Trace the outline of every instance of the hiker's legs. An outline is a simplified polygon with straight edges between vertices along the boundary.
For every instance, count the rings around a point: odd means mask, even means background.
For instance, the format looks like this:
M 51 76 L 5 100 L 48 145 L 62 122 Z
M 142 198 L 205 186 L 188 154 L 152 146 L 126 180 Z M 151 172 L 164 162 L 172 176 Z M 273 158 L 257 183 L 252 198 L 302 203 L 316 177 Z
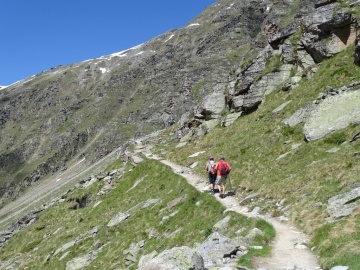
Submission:
M 221 176 L 217 176 L 216 178 L 216 182 L 215 183 L 218 188 L 219 192 L 220 194 L 221 192 L 221 186 L 220 179 L 221 181 Z
M 213 194 L 214 194 L 214 191 L 216 179 L 216 174 L 209 174 L 210 182 L 210 189 Z
M 221 186 L 221 190 L 220 194 L 223 198 L 225 196 L 226 192 L 226 178 L 225 176 L 221 176 L 219 183 Z
M 226 192 L 226 176 L 224 176 L 224 179 L 222 183 L 223 185 L 223 193 L 225 196 Z
M 213 174 L 210 173 L 208 174 L 209 176 L 210 190 L 213 190 L 214 187 Z

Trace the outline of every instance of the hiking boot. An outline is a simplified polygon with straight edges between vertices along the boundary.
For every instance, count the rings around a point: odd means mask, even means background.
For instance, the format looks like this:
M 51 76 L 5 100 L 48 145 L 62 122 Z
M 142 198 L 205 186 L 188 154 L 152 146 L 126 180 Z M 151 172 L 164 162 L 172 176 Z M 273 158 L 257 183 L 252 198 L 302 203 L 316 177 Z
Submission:
M 211 194 L 214 195 L 215 194 L 214 190 L 211 190 Z

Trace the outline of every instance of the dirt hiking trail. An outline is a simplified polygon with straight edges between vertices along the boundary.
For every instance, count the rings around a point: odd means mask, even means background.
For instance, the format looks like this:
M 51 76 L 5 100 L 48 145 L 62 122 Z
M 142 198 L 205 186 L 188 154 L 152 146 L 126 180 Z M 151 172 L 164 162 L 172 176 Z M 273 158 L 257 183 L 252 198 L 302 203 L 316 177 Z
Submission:
M 231 196 L 221 199 L 218 194 L 212 195 L 209 192 L 209 196 L 213 196 L 225 206 L 230 211 L 234 211 L 247 217 L 262 218 L 269 222 L 274 228 L 276 232 L 276 236 L 272 244 L 272 252 L 271 257 L 263 258 L 255 258 L 253 263 L 257 270 L 320 270 L 316 257 L 306 246 L 300 243 L 309 243 L 309 237 L 298 231 L 293 227 L 287 223 L 283 223 L 274 218 L 267 218 L 258 214 L 253 214 L 245 207 L 240 205 L 237 199 Z M 161 159 L 157 157 L 147 154 L 147 156 L 159 160 L 164 164 L 170 166 L 175 173 L 184 177 L 187 181 L 201 192 L 205 191 L 208 185 L 208 181 L 203 177 L 191 173 L 188 168 L 185 168 L 170 161 Z

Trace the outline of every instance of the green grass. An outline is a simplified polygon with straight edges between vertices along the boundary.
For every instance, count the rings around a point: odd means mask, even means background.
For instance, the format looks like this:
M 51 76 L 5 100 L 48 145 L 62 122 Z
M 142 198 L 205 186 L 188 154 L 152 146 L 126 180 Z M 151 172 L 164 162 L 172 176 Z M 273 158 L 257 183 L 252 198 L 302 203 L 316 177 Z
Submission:
M 352 154 L 360 150 L 360 141 L 349 143 L 352 137 L 360 131 L 359 125 L 351 125 L 345 129 L 336 132 L 322 139 L 306 143 L 302 130 L 303 124 L 292 127 L 285 125 L 283 121 L 308 102 L 315 100 L 319 93 L 324 92 L 327 84 L 335 88 L 349 84 L 360 77 L 360 68 L 352 64 L 354 47 L 350 46 L 347 50 L 322 63 L 312 79 L 301 81 L 299 87 L 287 92 L 278 91 L 271 94 L 255 113 L 240 117 L 232 126 L 225 128 L 218 127 L 198 140 L 190 141 L 185 147 L 171 149 L 175 143 L 166 148 L 158 149 L 168 158 L 185 166 L 197 161 L 204 165 L 208 156 L 213 154 L 217 160 L 223 154 L 232 166 L 231 180 L 233 185 L 236 189 L 239 200 L 252 193 L 259 192 L 266 202 L 256 199 L 247 206 L 251 209 L 256 206 L 261 207 L 263 213 L 269 213 L 275 216 L 284 214 L 275 207 L 275 202 L 285 199 L 287 205 L 291 205 L 291 221 L 303 230 L 314 237 L 313 245 L 322 265 L 329 268 L 341 262 L 356 270 L 360 264 L 356 258 L 360 251 L 358 240 L 360 236 L 358 217 L 358 212 L 333 225 L 328 225 L 326 220 L 327 216 L 326 208 L 327 200 L 331 197 L 349 190 L 350 186 L 357 182 L 360 171 L 360 159 Z M 286 106 L 281 112 L 273 114 L 271 110 L 292 99 L 292 106 Z M 335 146 L 340 147 L 339 151 L 335 154 L 325 152 Z M 194 159 L 185 158 L 196 152 L 206 151 Z M 328 226 L 332 228 L 328 234 L 321 233 L 321 228 Z M 194 169 L 199 174 L 204 174 L 202 165 Z M 278 61 L 274 59 L 268 63 L 275 62 L 269 70 L 276 68 Z M 317 202 L 323 205 L 316 208 L 311 207 Z M 295 149 L 291 150 L 294 144 L 301 144 Z M 284 158 L 279 158 L 282 154 L 287 154 Z M 340 236 L 341 232 L 347 236 Z
M 106 196 L 97 195 L 104 184 L 101 180 L 87 188 L 79 188 L 62 196 L 66 201 L 39 213 L 38 222 L 17 233 L 0 251 L 0 260 L 10 260 L 14 258 L 27 258 L 22 267 L 29 269 L 63 269 L 67 261 L 95 249 L 101 243 L 105 244 L 102 251 L 89 267 L 94 268 L 110 269 L 115 264 L 125 268 L 125 257 L 121 254 L 133 244 L 145 239 L 146 243 L 138 255 L 138 259 L 143 255 L 155 250 L 159 252 L 177 246 L 185 245 L 192 247 L 208 238 L 214 224 L 225 217 L 223 213 L 224 207 L 210 195 L 204 193 L 200 193 L 180 176 L 173 173 L 170 168 L 155 160 L 146 160 L 133 168 L 128 165 L 124 168 L 124 174 L 115 180 L 112 188 Z M 238 229 L 243 228 L 248 232 L 252 228 L 257 227 L 264 231 L 265 237 L 256 238 L 255 243 L 267 244 L 275 236 L 267 223 L 258 220 L 246 218 L 233 212 L 227 212 L 231 217 L 227 234 L 232 237 Z M 96 226 L 99 230 L 95 238 L 88 238 L 80 241 L 74 246 L 68 249 L 69 253 L 65 259 L 58 260 L 64 253 L 53 255 L 48 261 L 44 260 L 58 249 Z M 130 218 L 118 225 L 108 228 L 107 223 L 117 212 L 131 212 Z M 90 205 L 76 210 L 73 207 L 76 201 L 86 197 L 91 197 Z M 143 203 L 150 199 L 159 199 L 159 202 L 141 210 L 134 210 L 139 203 Z M 168 203 L 182 196 L 186 196 L 184 200 L 170 208 Z M 121 163 L 116 160 L 108 169 L 119 168 Z M 130 189 L 139 179 L 143 179 L 134 189 Z M 175 214 L 164 222 L 163 217 Z M 95 203 L 102 201 L 97 207 L 93 207 Z M 137 269 L 136 264 L 128 269 Z M 59 227 L 63 229 L 55 234 Z

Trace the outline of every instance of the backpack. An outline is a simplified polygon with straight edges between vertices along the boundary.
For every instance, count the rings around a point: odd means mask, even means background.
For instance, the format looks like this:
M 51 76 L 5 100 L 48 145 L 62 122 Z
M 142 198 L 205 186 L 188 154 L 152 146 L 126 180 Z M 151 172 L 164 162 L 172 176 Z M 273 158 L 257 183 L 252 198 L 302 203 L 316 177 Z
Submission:
M 210 161 L 208 167 L 208 172 L 212 174 L 216 174 L 216 169 L 215 171 L 216 163 L 214 161 Z
M 225 176 L 230 173 L 231 170 L 227 162 L 220 162 L 220 164 L 219 168 L 220 174 L 221 176 Z
M 216 174 L 216 169 L 215 171 L 216 164 L 217 163 L 213 162 L 209 164 L 209 173 L 214 174 Z

